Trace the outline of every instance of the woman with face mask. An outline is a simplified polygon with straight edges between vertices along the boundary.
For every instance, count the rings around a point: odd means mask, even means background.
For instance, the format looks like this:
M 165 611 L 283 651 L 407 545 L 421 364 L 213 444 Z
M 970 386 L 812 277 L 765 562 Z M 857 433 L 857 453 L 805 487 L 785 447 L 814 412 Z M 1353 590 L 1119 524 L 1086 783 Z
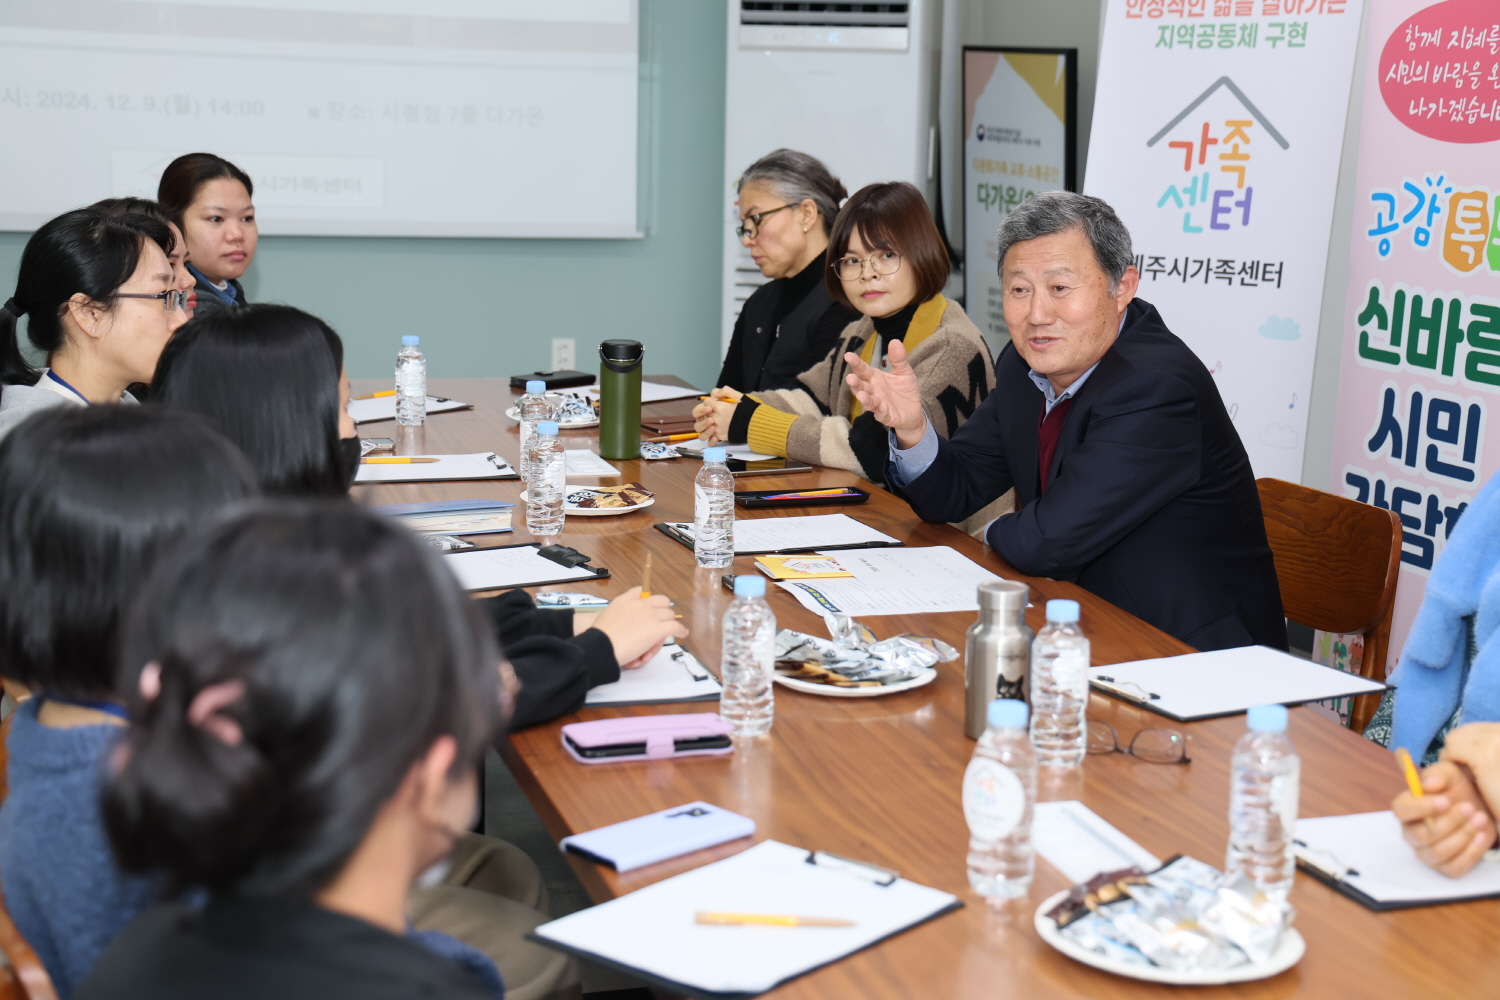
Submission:
M 494 1000 L 506 990 L 491 967 L 447 956 L 410 929 L 410 898 L 416 878 L 451 853 L 472 821 L 482 754 L 500 731 L 509 698 L 505 668 L 483 622 L 439 557 L 406 528 L 350 505 L 327 500 L 273 502 L 241 511 L 191 538 L 148 582 L 122 636 L 120 683 L 127 695 L 129 726 L 101 807 L 112 845 L 124 870 L 164 876 L 169 893 L 203 890 L 204 905 L 165 903 L 146 911 L 123 930 L 76 994 L 77 998 L 298 998 L 379 1000 L 423 996 Z
M 173 332 L 185 323 L 187 293 L 178 288 L 168 256 L 174 242 L 167 224 L 136 214 L 114 216 L 95 208 L 74 210 L 48 222 L 33 234 L 23 251 L 14 294 L 0 306 L 0 438 L 35 411 L 56 406 L 137 402 L 126 387 L 152 381 L 159 355 Z M 33 347 L 46 355 L 47 366 L 36 370 L 25 359 L 19 345 L 19 318 L 27 316 L 27 335 Z
M 152 390 L 152 400 L 198 414 L 240 447 L 254 466 L 267 496 L 345 496 L 359 467 L 360 447 L 355 425 L 347 410 L 349 383 L 344 367 L 342 339 L 321 319 L 287 305 L 257 304 L 231 310 L 210 310 L 183 327 L 162 352 Z
M 203 311 L 238 308 L 247 302 L 240 280 L 254 259 L 258 242 L 258 231 L 253 200 L 253 183 L 248 175 L 232 163 L 213 154 L 199 152 L 179 157 L 166 167 L 159 184 L 157 200 L 184 234 L 189 258 L 188 268 L 198 282 L 199 306 Z

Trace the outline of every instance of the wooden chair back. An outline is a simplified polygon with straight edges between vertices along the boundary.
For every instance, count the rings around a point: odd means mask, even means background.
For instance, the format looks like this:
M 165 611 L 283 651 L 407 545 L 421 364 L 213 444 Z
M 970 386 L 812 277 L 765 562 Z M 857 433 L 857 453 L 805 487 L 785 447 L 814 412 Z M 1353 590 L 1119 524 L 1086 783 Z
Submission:
M 1274 557 L 1285 617 L 1309 627 L 1331 633 L 1364 635 L 1364 649 L 1359 673 L 1376 680 L 1385 680 L 1391 622 L 1401 553 L 1401 525 L 1394 512 L 1286 481 L 1266 478 L 1257 481 L 1268 539 Z M 1361 732 L 1379 707 L 1379 694 L 1356 698 L 1351 718 L 1351 728 Z

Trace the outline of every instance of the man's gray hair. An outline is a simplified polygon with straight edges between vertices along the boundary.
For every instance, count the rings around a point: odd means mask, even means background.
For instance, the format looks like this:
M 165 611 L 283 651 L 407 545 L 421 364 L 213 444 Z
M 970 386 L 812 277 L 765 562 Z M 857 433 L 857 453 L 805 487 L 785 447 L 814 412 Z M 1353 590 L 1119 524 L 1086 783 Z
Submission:
M 825 234 L 829 231 L 842 203 L 847 197 L 847 192 L 842 184 L 820 160 L 808 154 L 782 147 L 762 157 L 745 170 L 736 185 L 737 192 L 749 183 L 766 183 L 789 204 L 798 204 L 809 199 L 813 201 L 821 217 Z
M 1006 254 L 1012 245 L 1077 228 L 1084 233 L 1102 270 L 1108 275 L 1111 295 L 1127 270 L 1135 263 L 1130 234 L 1108 203 L 1096 197 L 1060 190 L 1041 193 L 1021 203 L 1002 222 L 997 235 L 997 268 L 1002 274 Z

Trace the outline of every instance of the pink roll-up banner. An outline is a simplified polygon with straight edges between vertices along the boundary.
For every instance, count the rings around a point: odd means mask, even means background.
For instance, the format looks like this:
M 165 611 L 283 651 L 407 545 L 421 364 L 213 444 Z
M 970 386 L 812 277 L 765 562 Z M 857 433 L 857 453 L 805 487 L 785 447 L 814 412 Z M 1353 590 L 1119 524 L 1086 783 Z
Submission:
M 1500 399 L 1500 145 L 1500 4 L 1492 0 L 1369 0 L 1367 56 L 1334 456 L 1332 490 L 1396 512 L 1403 523 L 1403 551 L 1390 658 L 1393 665 L 1422 598 L 1428 573 L 1465 506 L 1500 465 L 1500 438 L 1488 425 Z

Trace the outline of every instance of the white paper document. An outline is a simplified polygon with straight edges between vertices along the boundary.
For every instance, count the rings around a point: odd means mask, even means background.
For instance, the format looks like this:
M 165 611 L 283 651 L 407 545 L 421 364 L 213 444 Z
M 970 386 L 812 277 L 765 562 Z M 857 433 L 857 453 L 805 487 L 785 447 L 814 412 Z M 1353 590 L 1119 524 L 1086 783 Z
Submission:
M 806 863 L 808 850 L 768 840 L 733 856 L 538 927 L 534 933 L 547 941 L 699 991 L 760 993 L 801 974 L 855 952 L 958 905 L 953 895 L 902 879 L 884 887 L 858 875 Z M 851 920 L 853 926 L 804 928 L 699 925 L 694 919 L 697 911 L 811 916 Z
M 351 399 L 348 405 L 348 411 L 356 424 L 396 419 L 396 396 L 390 395 L 369 399 Z M 471 404 L 445 398 L 428 396 L 426 410 L 428 415 L 454 410 L 470 408 Z
M 1161 861 L 1079 801 L 1068 800 L 1036 803 L 1031 840 L 1044 859 L 1075 884 L 1084 882 L 1101 872 L 1137 866 L 1145 873 L 1160 867 Z
M 871 545 L 900 545 L 900 541 L 844 514 L 813 515 L 738 519 L 734 523 L 734 542 L 736 554 L 763 554 L 789 550 L 807 550 L 817 547 Z M 693 536 L 693 522 L 670 522 L 671 526 L 690 541 Z
M 651 660 L 638 669 L 622 670 L 618 681 L 597 686 L 587 692 L 586 705 L 611 705 L 646 704 L 719 699 L 722 689 L 714 674 L 681 645 L 665 645 Z
M 607 462 L 596 453 L 588 449 L 565 449 L 566 469 L 566 477 L 609 477 L 622 475 L 620 470 Z
M 1379 904 L 1416 905 L 1500 895 L 1500 863 L 1483 861 L 1457 880 L 1440 874 L 1421 862 L 1402 838 L 1399 822 L 1390 810 L 1341 816 L 1299 819 L 1296 826 L 1297 855 L 1319 870 L 1337 877 L 1346 885 L 1366 895 Z
M 546 583 L 598 578 L 588 567 L 567 567 L 539 555 L 537 547 L 532 544 L 500 548 L 477 549 L 444 555 L 443 560 L 455 572 L 464 588 L 471 591 L 522 587 Z
M 1325 699 L 1383 691 L 1387 685 L 1262 646 L 1249 646 L 1102 666 L 1091 669 L 1090 680 L 1095 688 L 1136 702 L 1149 709 L 1183 722 L 1238 713 L 1261 704 L 1298 704 Z
M 519 478 L 507 461 L 492 452 L 466 454 L 419 456 L 440 459 L 430 463 L 395 463 L 361 464 L 355 479 L 355 484 L 419 482 Z
M 641 404 L 646 404 L 707 395 L 700 389 L 647 381 L 641 382 Z M 599 399 L 599 387 L 596 383 L 584 388 L 592 399 Z
M 1001 579 L 948 546 L 912 548 L 864 549 L 829 552 L 854 577 L 782 582 L 776 584 L 794 596 L 805 607 L 818 614 L 834 612 L 857 616 L 978 610 L 977 584 Z

